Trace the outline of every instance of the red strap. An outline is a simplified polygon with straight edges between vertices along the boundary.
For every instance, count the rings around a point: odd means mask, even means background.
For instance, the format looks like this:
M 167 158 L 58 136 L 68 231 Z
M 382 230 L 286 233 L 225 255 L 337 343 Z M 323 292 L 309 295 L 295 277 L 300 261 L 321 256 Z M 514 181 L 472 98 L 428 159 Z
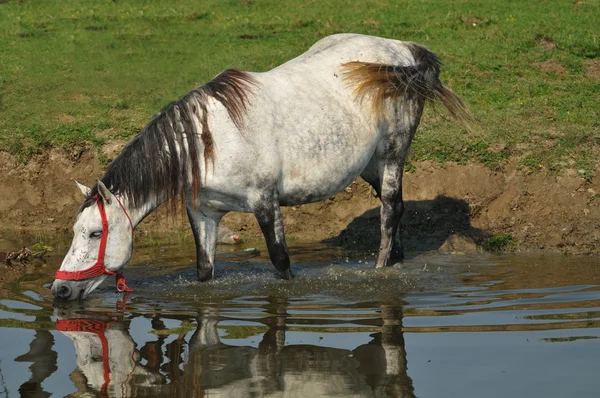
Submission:
M 110 271 L 105 268 L 103 263 L 96 262 L 93 266 L 84 270 L 80 271 L 57 271 L 55 275 L 55 279 L 68 280 L 73 280 L 77 281 L 91 278 L 102 275 L 115 275 L 117 272 Z
M 123 273 L 117 273 L 116 276 L 116 286 L 118 291 L 121 292 L 133 292 L 133 289 L 129 288 L 126 283 L 126 279 Z

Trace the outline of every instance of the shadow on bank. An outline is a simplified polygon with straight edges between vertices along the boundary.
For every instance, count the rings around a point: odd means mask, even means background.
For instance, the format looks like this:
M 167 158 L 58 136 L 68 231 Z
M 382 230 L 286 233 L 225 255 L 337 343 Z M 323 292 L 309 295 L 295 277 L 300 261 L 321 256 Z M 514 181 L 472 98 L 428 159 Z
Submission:
M 471 213 L 468 203 L 462 200 L 441 195 L 432 200 L 412 201 L 404 201 L 405 210 L 400 225 L 402 240 L 405 253 L 416 252 L 438 251 L 444 253 L 472 253 L 483 250 L 490 234 L 471 225 Z M 380 242 L 380 207 L 367 211 L 353 220 L 338 236 L 324 240 L 324 243 L 349 250 L 377 252 Z

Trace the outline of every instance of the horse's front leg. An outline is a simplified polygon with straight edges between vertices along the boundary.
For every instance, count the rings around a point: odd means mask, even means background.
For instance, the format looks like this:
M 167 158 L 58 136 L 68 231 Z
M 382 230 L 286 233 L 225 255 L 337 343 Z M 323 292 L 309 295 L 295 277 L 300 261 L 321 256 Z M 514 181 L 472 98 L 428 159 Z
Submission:
M 290 262 L 288 250 L 285 238 L 282 214 L 275 189 L 261 192 L 251 201 L 250 205 L 265 238 L 271 261 L 284 279 L 291 279 L 293 275 L 290 268 Z
M 214 261 L 217 242 L 217 235 L 218 225 L 224 213 L 212 211 L 208 211 L 205 209 L 194 209 L 191 205 L 187 205 L 187 212 L 194 237 L 196 247 L 197 263 L 197 274 L 198 280 L 202 282 L 214 278 Z

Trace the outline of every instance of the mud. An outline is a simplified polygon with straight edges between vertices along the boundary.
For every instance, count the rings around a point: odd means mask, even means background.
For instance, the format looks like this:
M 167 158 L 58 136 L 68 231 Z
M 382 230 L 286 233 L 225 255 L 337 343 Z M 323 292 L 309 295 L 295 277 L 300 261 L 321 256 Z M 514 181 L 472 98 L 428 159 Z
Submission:
M 402 223 L 407 252 L 437 250 L 447 253 L 471 253 L 484 250 L 489 237 L 498 234 L 510 234 L 513 243 L 505 248 L 509 250 L 558 252 L 566 254 L 598 254 L 600 250 L 600 179 L 597 174 L 587 181 L 577 170 L 565 170 L 558 175 L 545 170 L 521 169 L 517 158 L 506 164 L 501 172 L 493 171 L 481 164 L 447 164 L 443 166 L 428 162 L 415 162 L 415 172 L 405 173 L 404 192 L 406 208 Z M 74 178 L 86 184 L 92 184 L 104 173 L 98 154 L 83 147 L 69 152 L 53 149 L 24 164 L 5 152 L 0 152 L 0 215 L 4 230 L 57 231 L 68 232 L 74 221 L 75 211 L 81 202 L 80 193 L 70 180 Z M 324 241 L 344 248 L 377 251 L 379 235 L 379 201 L 366 183 L 359 179 L 344 191 L 326 201 L 284 209 L 286 233 L 290 241 Z M 184 215 L 167 218 L 166 211 L 159 209 L 142 223 L 135 234 L 142 236 L 156 232 L 177 232 L 188 226 Z M 261 239 L 260 231 L 252 215 L 230 213 L 222 223 L 249 241 Z M 114 155 L 119 150 L 109 145 L 102 157 Z

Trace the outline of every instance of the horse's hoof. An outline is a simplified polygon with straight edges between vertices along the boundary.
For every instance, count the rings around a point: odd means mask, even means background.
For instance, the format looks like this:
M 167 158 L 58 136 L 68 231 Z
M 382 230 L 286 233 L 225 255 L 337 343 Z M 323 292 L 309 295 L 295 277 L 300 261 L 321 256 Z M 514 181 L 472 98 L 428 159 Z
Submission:
M 207 269 L 209 270 L 198 270 L 198 280 L 201 282 L 205 282 L 213 279 L 213 270 L 211 269 Z
M 283 278 L 281 279 L 290 280 L 294 277 L 291 271 L 291 269 L 287 269 L 287 270 L 280 272 L 280 276 Z

